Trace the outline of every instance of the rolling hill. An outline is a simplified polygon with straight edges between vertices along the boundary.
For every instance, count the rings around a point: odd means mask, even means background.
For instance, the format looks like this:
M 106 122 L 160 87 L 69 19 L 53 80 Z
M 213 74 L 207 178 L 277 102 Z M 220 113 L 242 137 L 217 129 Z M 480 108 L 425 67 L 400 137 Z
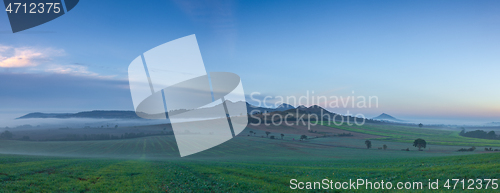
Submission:
M 403 120 L 401 120 L 394 117 L 385 113 L 382 113 L 382 114 L 378 116 L 373 118 L 375 120 L 393 121 L 394 122 L 406 122 Z

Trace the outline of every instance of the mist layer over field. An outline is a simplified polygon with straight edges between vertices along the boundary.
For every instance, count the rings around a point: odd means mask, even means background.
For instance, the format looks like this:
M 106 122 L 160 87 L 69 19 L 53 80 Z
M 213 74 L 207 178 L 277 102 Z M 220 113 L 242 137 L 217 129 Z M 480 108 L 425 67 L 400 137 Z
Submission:
M 497 122 L 498 120 L 490 118 L 458 118 L 450 117 L 446 118 L 438 117 L 398 117 L 401 119 L 409 123 L 414 123 L 418 124 L 420 123 L 428 125 L 453 125 L 460 126 L 464 125 L 475 126 L 491 126 L 492 121 L 493 122 Z

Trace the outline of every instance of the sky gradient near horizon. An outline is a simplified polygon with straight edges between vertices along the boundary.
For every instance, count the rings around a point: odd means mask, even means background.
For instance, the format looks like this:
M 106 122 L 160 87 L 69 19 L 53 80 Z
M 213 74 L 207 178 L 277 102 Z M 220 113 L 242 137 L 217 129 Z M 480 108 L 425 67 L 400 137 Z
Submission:
M 80 2 L 72 11 L 50 22 L 12 35 L 6 12 L 0 15 L 0 113 L 57 112 L 75 112 L 89 110 L 133 110 L 127 78 L 127 68 L 131 61 L 144 52 L 163 43 L 195 33 L 208 72 L 227 71 L 240 75 L 246 95 L 256 92 L 262 93 L 256 98 L 267 96 L 303 96 L 314 91 L 316 96 L 378 96 L 378 108 L 346 108 L 328 109 L 340 113 L 362 113 L 371 118 L 383 112 L 397 117 L 436 117 L 461 119 L 465 117 L 496 121 L 500 121 L 500 75 L 500 1 L 258 1 L 188 1 L 176 0 L 134 1 L 129 2 L 88 0 Z M 250 103 L 257 104 L 249 98 Z

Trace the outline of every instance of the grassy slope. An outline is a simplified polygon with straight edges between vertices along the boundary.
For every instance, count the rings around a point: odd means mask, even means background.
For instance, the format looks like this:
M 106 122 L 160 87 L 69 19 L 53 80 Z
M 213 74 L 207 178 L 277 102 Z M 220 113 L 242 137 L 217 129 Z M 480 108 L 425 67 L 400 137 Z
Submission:
M 349 126 L 345 124 L 340 126 L 331 124 L 323 123 L 323 125 L 337 128 L 349 131 L 357 132 L 375 135 L 385 136 L 385 138 L 379 138 L 379 140 L 391 141 L 409 143 L 413 143 L 414 140 L 418 138 L 422 138 L 426 140 L 428 144 L 443 145 L 472 146 L 500 147 L 500 140 L 493 140 L 472 138 L 459 136 L 459 131 L 442 130 L 434 129 L 423 128 L 408 126 L 392 125 L 388 125 L 366 124 L 362 126 L 355 126 L 357 125 Z
M 231 159 L 235 158 L 254 159 L 258 160 L 267 158 L 278 159 L 276 158 L 293 160 L 302 159 L 306 160 L 312 157 L 321 157 L 327 159 L 361 159 L 365 156 L 404 157 L 412 156 L 417 157 L 442 156 L 445 153 L 451 155 L 461 155 L 465 152 L 455 152 L 460 147 L 452 146 L 445 146 L 429 145 L 428 149 L 432 147 L 432 151 L 413 153 L 399 151 L 412 145 L 406 143 L 392 142 L 384 142 L 390 148 L 386 151 L 373 150 L 365 151 L 364 139 L 353 139 L 337 137 L 335 138 L 317 138 L 304 141 L 292 140 L 292 138 L 298 139 L 294 135 L 285 137 L 285 140 L 272 140 L 267 138 L 243 136 L 237 137 L 211 149 L 186 157 L 189 159 L 216 159 L 227 158 Z M 117 140 L 81 141 L 46 141 L 42 142 L 30 141 L 0 140 L 0 153 L 7 154 L 17 154 L 72 157 L 101 157 L 127 159 L 180 159 L 174 136 L 153 136 L 133 139 Z M 374 149 L 382 146 L 382 142 L 376 141 L 372 142 Z
M 400 159 L 385 159 L 375 158 L 362 160 L 338 161 L 311 158 L 307 161 L 283 161 L 278 159 L 265 161 L 225 160 L 172 160 L 166 161 L 83 159 L 36 157 L 32 156 L 22 156 L 0 155 L 0 185 L 4 191 L 41 192 L 80 192 L 84 191 L 105 192 L 113 191 L 124 192 L 182 192 L 204 192 L 208 191 L 219 192 L 246 192 L 250 191 L 261 192 L 280 192 L 289 191 L 289 179 L 297 179 L 301 181 L 319 181 L 326 178 L 330 180 L 339 181 L 361 178 L 365 179 L 390 181 L 394 183 L 401 181 L 423 181 L 425 190 L 427 179 L 467 178 L 500 178 L 500 154 L 496 153 L 487 154 L 449 157 Z M 489 190 L 495 192 L 499 190 Z
M 84 191 L 105 192 L 113 191 L 126 192 L 163 192 L 167 190 L 177 192 L 188 191 L 239 192 L 258 191 L 256 192 L 289 191 L 289 181 L 293 178 L 303 181 L 319 181 L 325 178 L 332 180 L 344 180 L 360 178 L 389 181 L 420 181 L 425 182 L 430 178 L 500 178 L 500 153 L 481 154 L 466 152 L 456 152 L 457 146 L 441 146 L 435 145 L 441 138 L 432 135 L 444 135 L 443 140 L 444 144 L 452 143 L 457 138 L 452 135 L 446 137 L 446 131 L 429 131 L 417 128 L 387 127 L 368 126 L 354 127 L 341 126 L 345 130 L 356 129 L 363 132 L 376 132 L 376 135 L 392 135 L 382 141 L 373 141 L 374 147 L 387 143 L 390 150 L 363 149 L 363 139 L 335 138 L 320 138 L 303 141 L 291 140 L 295 135 L 287 135 L 283 141 L 257 137 L 237 137 L 221 145 L 185 158 L 179 158 L 174 136 L 159 136 L 122 140 L 63 142 L 48 141 L 44 142 L 11 141 L 5 140 L 0 141 L 0 153 L 23 153 L 35 155 L 71 156 L 76 158 L 58 158 L 16 155 L 0 155 L 0 185 L 3 191 L 54 192 L 80 192 Z M 433 151 L 415 152 L 398 151 L 419 135 L 431 144 Z M 473 154 L 472 155 L 439 157 L 446 154 L 451 155 Z M 106 158 L 80 158 L 85 156 Z

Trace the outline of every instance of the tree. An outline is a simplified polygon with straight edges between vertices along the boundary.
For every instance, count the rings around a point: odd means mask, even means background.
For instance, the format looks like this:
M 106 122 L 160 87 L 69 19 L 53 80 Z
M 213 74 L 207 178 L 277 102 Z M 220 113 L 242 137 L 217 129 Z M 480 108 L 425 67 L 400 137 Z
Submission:
M 254 134 L 253 133 L 253 131 L 249 131 L 250 135 Z
M 421 148 L 426 148 L 426 141 L 423 139 L 419 138 L 415 140 L 413 144 L 413 146 L 418 148 L 420 152 L 421 150 Z
M 418 125 L 421 129 L 423 126 L 423 124 L 421 123 Z
M 367 150 L 368 149 L 372 147 L 371 141 L 370 140 L 366 140 L 365 143 L 365 145 L 367 146 Z
M 0 139 L 12 139 L 13 135 L 14 136 L 10 131 L 7 130 L 3 132 L 0 134 Z
M 488 137 L 488 138 L 492 139 L 496 139 L 497 137 L 495 131 L 491 131 L 487 133 Z
M 384 151 L 385 150 L 387 149 L 387 145 L 384 144 L 383 147 Z
M 281 134 L 281 139 L 283 139 L 284 135 L 285 134 Z
M 114 128 L 118 128 L 118 124 L 117 126 L 116 124 Z
M 266 137 L 268 137 L 271 132 L 267 131 L 264 133 L 266 133 Z
M 301 135 L 300 139 L 303 140 L 307 139 L 307 136 L 305 135 Z

